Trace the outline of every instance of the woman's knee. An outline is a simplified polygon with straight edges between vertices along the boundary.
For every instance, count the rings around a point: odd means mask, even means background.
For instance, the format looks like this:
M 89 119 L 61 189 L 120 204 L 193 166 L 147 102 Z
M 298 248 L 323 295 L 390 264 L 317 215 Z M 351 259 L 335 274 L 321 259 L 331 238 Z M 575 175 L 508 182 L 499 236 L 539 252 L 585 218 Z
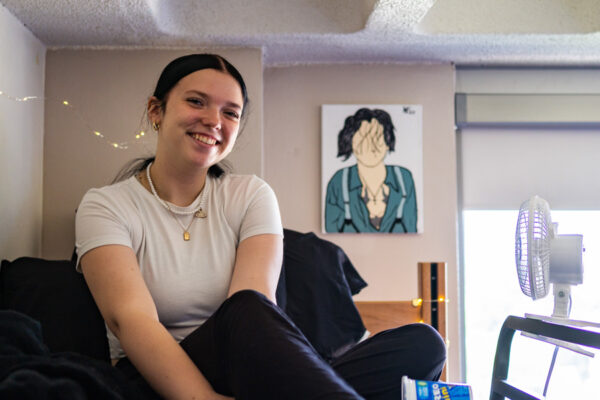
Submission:
M 446 345 L 444 340 L 438 331 L 430 325 L 422 323 L 412 324 L 417 331 L 416 335 L 421 339 L 422 343 L 433 350 L 437 349 L 437 353 L 443 354 L 445 359 L 446 353 Z
M 418 347 L 417 352 L 419 357 L 422 376 L 420 379 L 435 380 L 439 379 L 439 377 L 445 364 L 447 356 L 446 344 L 439 332 L 430 325 L 419 323 L 411 326 Z
M 422 369 L 427 376 L 435 377 L 439 371 L 440 373 L 446 360 L 446 345 L 444 340 L 437 330 L 431 326 L 423 323 L 416 323 L 389 330 L 383 334 L 389 337 L 383 339 L 387 342 L 387 346 L 393 347 L 399 351 L 399 356 L 403 357 L 408 357 L 414 364 L 417 369 Z
M 245 289 L 236 292 L 229 297 L 223 304 L 227 306 L 243 306 L 244 308 L 258 306 L 272 306 L 273 304 L 265 295 L 255 290 L 249 289 Z
M 271 319 L 275 316 L 278 317 L 281 312 L 274 303 L 269 300 L 265 295 L 255 290 L 245 289 L 234 293 L 225 301 L 215 315 L 220 321 L 237 326 L 246 322 L 252 324 L 259 323 L 264 319 Z
M 253 299 L 266 299 L 268 300 L 265 295 L 256 290 L 250 289 L 244 289 L 236 292 L 231 295 L 228 300 L 234 300 L 240 298 Z

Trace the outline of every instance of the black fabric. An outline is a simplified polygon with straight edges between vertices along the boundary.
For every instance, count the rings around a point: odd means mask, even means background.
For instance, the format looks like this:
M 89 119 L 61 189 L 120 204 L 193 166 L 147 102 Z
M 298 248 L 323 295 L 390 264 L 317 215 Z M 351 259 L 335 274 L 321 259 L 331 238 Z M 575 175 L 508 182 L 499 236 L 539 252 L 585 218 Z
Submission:
M 216 392 L 233 397 L 237 400 L 304 400 L 329 399 L 333 400 L 362 399 L 315 351 L 307 340 L 283 312 L 263 295 L 253 290 L 245 290 L 236 293 L 226 300 L 216 312 L 200 327 L 193 332 L 180 343 L 182 347 L 201 371 Z M 150 388 L 144 389 L 142 376 L 135 376 L 135 369 L 129 361 L 123 360 L 116 365 L 133 379 L 133 383 L 142 392 L 147 392 Z
M 414 379 L 438 380 L 446 359 L 444 341 L 436 330 L 425 324 L 412 324 L 382 332 L 360 343 L 327 365 L 288 318 L 264 296 L 254 291 L 243 291 L 237 293 L 227 300 L 207 322 L 183 340 L 181 345 L 217 392 L 240 399 L 281 400 L 345 399 L 364 398 L 370 400 L 401 400 L 401 378 L 406 375 Z M 159 399 L 127 359 L 123 359 L 117 365 L 129 378 L 140 393 L 145 393 L 148 399 Z
M 108 400 L 143 399 L 130 386 L 120 372 L 108 364 L 74 353 L 51 353 L 42 341 L 41 336 L 42 330 L 39 323 L 26 315 L 12 310 L 1 310 L 0 315 L 0 398 L 4 400 L 51 400 L 55 399 L 92 400 Z
M 338 350 L 355 344 L 366 331 L 351 297 L 367 285 L 357 272 L 344 252 L 335 244 L 321 239 L 312 233 L 305 234 L 285 229 L 283 267 L 277 291 L 277 303 L 306 336 L 315 348 L 324 358 L 330 359 Z M 75 271 L 76 256 L 69 260 L 46 260 L 38 258 L 22 257 L 13 261 L 3 260 L 0 269 L 0 309 L 13 309 L 24 313 L 41 322 L 44 341 L 51 351 L 72 351 L 102 360 L 109 361 L 109 353 L 104 322 L 81 274 Z
M 0 269 L 0 309 L 9 309 L 21 312 L 41 322 L 43 340 L 51 352 L 71 351 L 108 362 L 109 354 L 105 325 L 82 275 L 75 270 L 75 260 L 47 260 L 36 258 L 23 257 L 12 261 L 3 260 Z
M 362 279 L 342 249 L 333 243 L 319 238 L 313 233 L 302 233 L 284 228 L 284 257 L 282 275 L 277 291 L 277 303 L 304 334 L 320 355 L 330 361 L 338 352 L 355 344 L 365 334 L 365 327 L 353 301 L 352 296 L 368 285 Z
M 406 325 L 381 332 L 355 346 L 331 362 L 332 367 L 341 376 L 359 393 L 369 400 L 387 400 L 402 399 L 401 376 L 407 376 L 413 379 L 437 381 L 441 375 L 446 359 L 446 350 L 444 341 L 438 332 L 429 325 L 420 323 Z

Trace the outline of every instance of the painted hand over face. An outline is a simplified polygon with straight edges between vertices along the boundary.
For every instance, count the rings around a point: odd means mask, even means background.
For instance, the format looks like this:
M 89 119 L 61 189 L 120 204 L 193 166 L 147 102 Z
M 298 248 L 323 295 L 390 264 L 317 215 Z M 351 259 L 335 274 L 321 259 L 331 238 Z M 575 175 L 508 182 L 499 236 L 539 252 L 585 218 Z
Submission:
M 363 164 L 370 167 L 374 166 L 382 162 L 388 152 L 389 148 L 385 142 L 385 139 L 383 133 L 383 127 L 376 119 L 372 119 L 370 122 L 362 121 L 360 128 L 354 135 L 352 139 L 352 144 L 353 152 L 359 163 Z

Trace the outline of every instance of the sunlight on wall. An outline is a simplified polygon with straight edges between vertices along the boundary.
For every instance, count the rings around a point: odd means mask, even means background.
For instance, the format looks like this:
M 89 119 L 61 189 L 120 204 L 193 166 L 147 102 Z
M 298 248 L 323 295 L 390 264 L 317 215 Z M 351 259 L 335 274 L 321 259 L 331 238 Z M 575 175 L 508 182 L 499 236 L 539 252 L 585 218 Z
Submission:
M 514 242 L 518 211 L 477 211 L 463 211 L 464 230 L 465 290 L 465 328 L 467 383 L 473 386 L 475 398 L 484 399 L 489 397 L 492 370 L 498 335 L 505 318 L 509 315 L 521 316 L 525 313 L 549 315 L 553 312 L 553 299 L 551 294 L 535 302 L 521 292 L 516 274 Z M 552 221 L 558 223 L 558 234 L 582 234 L 585 251 L 583 256 L 584 270 L 584 284 L 572 288 L 572 305 L 571 318 L 600 322 L 600 298 L 597 287 L 600 282 L 600 211 L 552 211 Z M 597 391 L 591 377 L 600 375 L 600 354 L 590 358 L 562 349 L 558 353 L 548 391 L 547 400 L 574 398 L 596 398 Z M 541 396 L 554 349 L 551 345 L 515 335 L 512 347 L 508 381 L 520 388 Z

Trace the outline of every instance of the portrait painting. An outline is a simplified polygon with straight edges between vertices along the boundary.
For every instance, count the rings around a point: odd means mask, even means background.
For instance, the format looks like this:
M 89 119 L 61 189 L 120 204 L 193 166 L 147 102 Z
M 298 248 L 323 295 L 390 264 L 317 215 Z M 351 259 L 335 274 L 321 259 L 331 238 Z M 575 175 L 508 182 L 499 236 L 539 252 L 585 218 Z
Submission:
M 422 105 L 322 105 L 322 228 L 324 233 L 395 233 L 410 234 L 423 233 Z

